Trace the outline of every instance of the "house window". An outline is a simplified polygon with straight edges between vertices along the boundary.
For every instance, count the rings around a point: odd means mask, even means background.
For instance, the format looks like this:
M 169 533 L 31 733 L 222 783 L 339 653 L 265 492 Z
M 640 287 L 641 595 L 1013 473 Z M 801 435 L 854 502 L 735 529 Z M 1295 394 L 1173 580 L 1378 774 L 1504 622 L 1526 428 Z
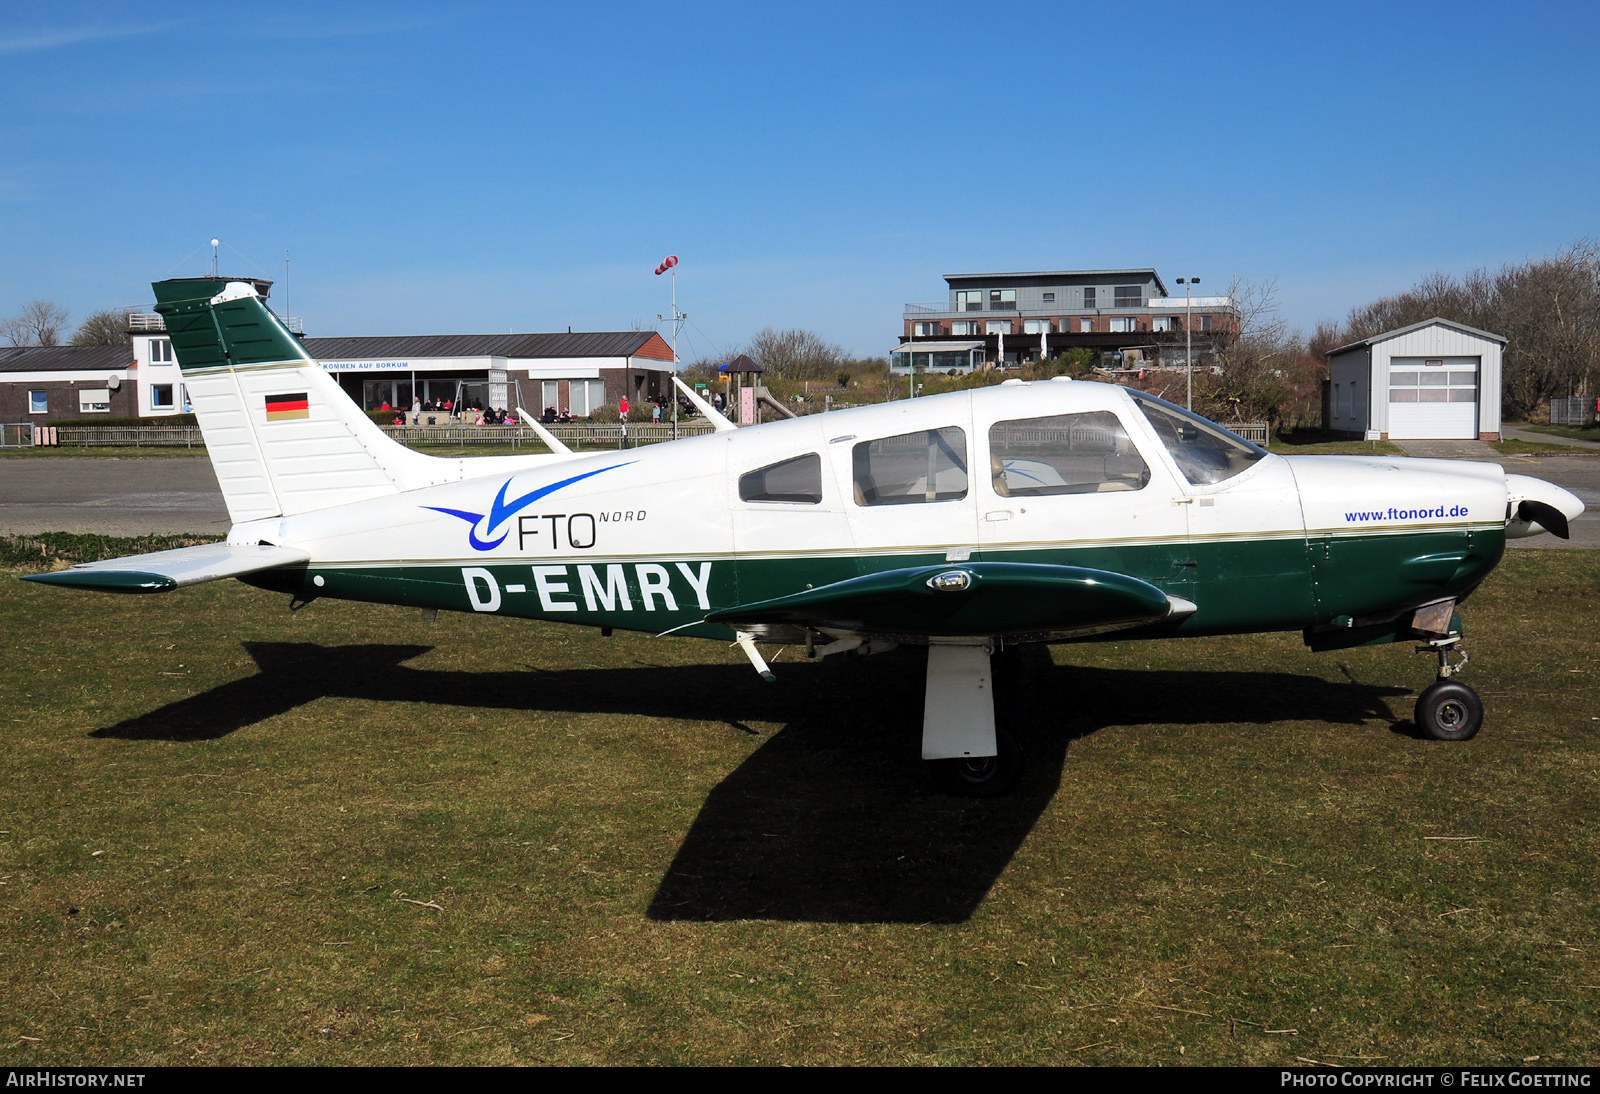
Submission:
M 1057 297 L 1053 291 L 1046 291 L 1048 292 L 1043 292 L 1042 297 L 1043 302 L 1048 303 L 1053 303 Z
M 853 474 L 855 502 L 863 506 L 906 504 L 958 500 L 966 497 L 968 486 L 966 443 L 964 430 L 953 426 L 860 443 L 853 447 Z
M 1088 333 L 1093 332 L 1093 320 L 1089 318 L 1083 318 L 1079 320 L 1079 331 L 1082 333 Z
M 1048 333 L 1050 329 L 1050 321 L 1047 319 L 1025 319 L 1023 325 L 1024 334 L 1035 334 Z
M 1153 318 L 1152 328 L 1153 332 L 1170 332 L 1180 329 L 1174 316 L 1157 316 Z
M 983 310 L 983 294 L 981 290 L 957 291 L 956 298 L 956 308 L 958 312 Z
M 569 412 L 576 417 L 588 417 L 605 402 L 604 382 L 600 380 L 569 380 Z
M 1000 320 L 998 321 L 987 321 L 986 326 L 986 334 L 1004 334 L 1008 335 L 1012 333 L 1013 324 L 1011 320 Z
M 1213 317 L 1210 315 L 1200 315 L 1195 321 L 1197 330 L 1203 332 L 1211 332 L 1213 329 Z
M 1142 286 L 1116 286 L 1113 290 L 1113 306 L 1119 308 L 1135 308 L 1143 306 Z
M 1402 371 L 1391 371 L 1389 378 L 1389 402 L 1394 403 L 1441 402 L 1477 402 L 1477 373 L 1472 370 L 1444 372 L 1443 362 L 1426 361 L 1424 371 L 1418 372 L 1413 365 Z M 1442 371 L 1427 371 L 1426 366 L 1438 366 Z
M 920 337 L 937 337 L 943 334 L 942 324 L 935 322 L 923 322 L 919 321 L 914 323 L 915 336 Z
M 1342 384 L 1333 384 L 1332 415 L 1335 419 L 1343 417 L 1341 410 L 1342 406 Z
M 1137 331 L 1137 324 L 1135 319 L 1128 317 L 1112 317 L 1109 321 L 1109 331 L 1117 333 L 1127 333 Z
M 28 391 L 29 414 L 48 414 L 48 393 L 43 390 L 32 390 Z
M 170 409 L 174 407 L 173 384 L 155 384 L 151 386 L 150 402 L 152 409 Z
M 170 339 L 151 339 L 149 343 L 150 363 L 155 364 L 173 363 L 175 359 Z
M 79 389 L 79 396 L 80 413 L 110 413 L 110 389 Z
M 980 334 L 980 324 L 975 321 L 955 321 L 951 324 L 953 336 L 974 336 Z
M 1096 289 L 1093 287 L 1087 287 L 1083 289 L 1083 307 L 1091 309 L 1096 307 Z
M 990 310 L 1016 310 L 1016 290 L 991 290 L 989 294 L 989 302 Z

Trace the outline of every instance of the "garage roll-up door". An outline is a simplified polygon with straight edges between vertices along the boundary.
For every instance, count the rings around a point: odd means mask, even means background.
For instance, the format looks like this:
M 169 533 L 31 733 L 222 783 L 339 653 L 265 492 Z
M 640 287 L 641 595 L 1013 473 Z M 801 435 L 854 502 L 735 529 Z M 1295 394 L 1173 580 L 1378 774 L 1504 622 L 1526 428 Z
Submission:
M 1389 437 L 1396 439 L 1478 439 L 1478 394 L 1479 358 L 1395 358 L 1390 361 L 1389 384 Z

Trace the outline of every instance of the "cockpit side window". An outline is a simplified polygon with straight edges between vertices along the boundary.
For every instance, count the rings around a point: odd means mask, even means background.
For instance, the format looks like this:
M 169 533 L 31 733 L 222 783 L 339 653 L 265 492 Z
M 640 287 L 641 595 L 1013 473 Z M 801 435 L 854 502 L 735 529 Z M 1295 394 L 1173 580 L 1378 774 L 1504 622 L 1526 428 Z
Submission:
M 1267 455 L 1265 450 L 1202 417 L 1168 402 L 1140 392 L 1130 391 L 1132 397 L 1172 456 L 1183 475 L 1194 485 L 1206 485 L 1222 482 L 1242 472 Z
M 739 497 L 744 502 L 765 502 L 819 504 L 822 500 L 821 460 L 818 454 L 810 453 L 778 462 L 742 475 L 739 481 Z
M 1140 490 L 1150 482 L 1150 469 L 1133 444 L 1119 418 L 1108 410 L 996 422 L 989 432 L 991 473 L 995 492 L 1002 497 L 1024 497 Z
M 965 433 L 961 428 L 951 426 L 859 443 L 852 448 L 855 503 L 865 506 L 951 501 L 965 498 L 968 491 L 968 463 Z

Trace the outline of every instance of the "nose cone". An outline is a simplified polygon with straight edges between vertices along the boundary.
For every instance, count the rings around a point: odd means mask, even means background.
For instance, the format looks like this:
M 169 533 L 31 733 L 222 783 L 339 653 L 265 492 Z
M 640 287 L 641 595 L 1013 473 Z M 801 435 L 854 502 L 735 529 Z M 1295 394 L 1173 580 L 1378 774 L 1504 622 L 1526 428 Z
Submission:
M 1568 524 L 1584 512 L 1585 506 L 1577 496 L 1557 485 L 1527 476 L 1509 474 L 1506 478 L 1508 509 L 1506 533 L 1509 538 L 1522 538 L 1548 531 L 1564 539 L 1569 538 Z

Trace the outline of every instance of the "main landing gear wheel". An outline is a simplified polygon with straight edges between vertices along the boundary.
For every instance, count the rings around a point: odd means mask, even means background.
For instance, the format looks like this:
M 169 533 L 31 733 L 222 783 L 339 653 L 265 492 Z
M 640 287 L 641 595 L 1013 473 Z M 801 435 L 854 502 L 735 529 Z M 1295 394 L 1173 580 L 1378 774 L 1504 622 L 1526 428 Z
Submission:
M 935 780 L 942 792 L 954 796 L 983 799 L 1002 797 L 1014 789 L 1024 770 L 1024 759 L 1021 747 L 1009 732 L 997 727 L 995 732 L 998 755 L 989 757 L 944 759 L 928 761 Z
M 1415 722 L 1423 734 L 1432 739 L 1443 741 L 1464 741 L 1474 737 L 1481 727 L 1483 718 L 1483 703 L 1473 688 L 1454 680 L 1444 679 L 1436 682 L 1422 693 L 1415 706 Z

